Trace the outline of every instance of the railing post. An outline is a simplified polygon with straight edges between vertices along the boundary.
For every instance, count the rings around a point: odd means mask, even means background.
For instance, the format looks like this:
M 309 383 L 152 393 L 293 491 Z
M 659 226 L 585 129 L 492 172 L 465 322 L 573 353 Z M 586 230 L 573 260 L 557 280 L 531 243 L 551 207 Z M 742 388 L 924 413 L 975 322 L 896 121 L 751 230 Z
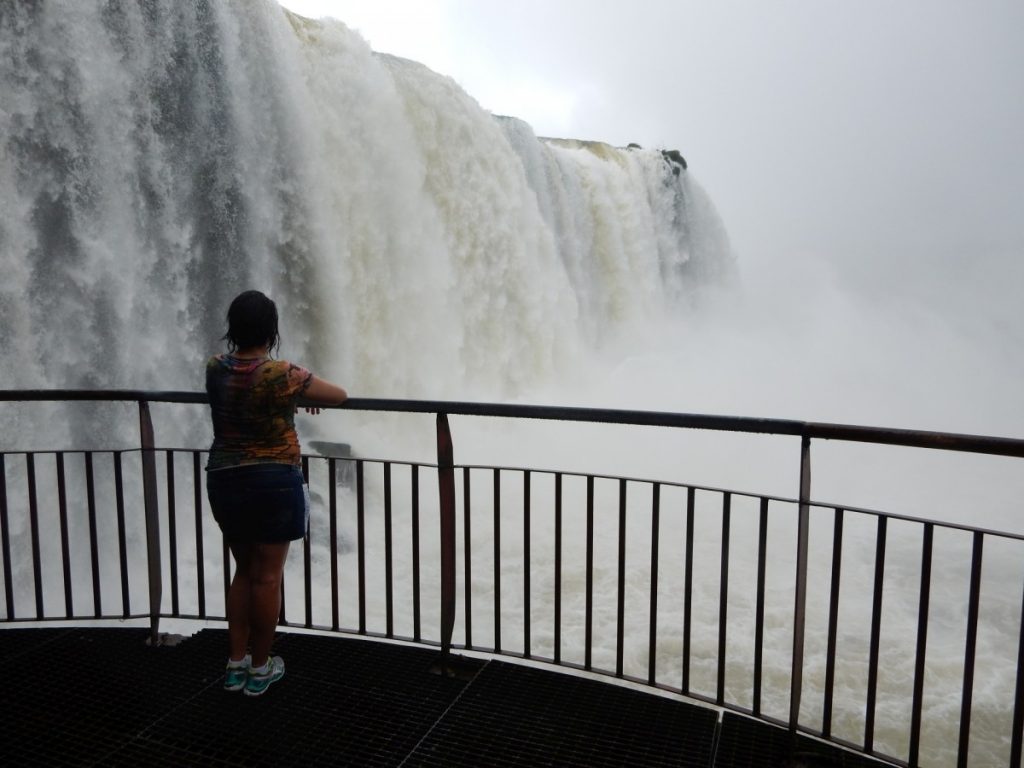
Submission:
M 795 732 L 798 726 L 802 688 L 802 674 L 804 654 L 805 611 L 807 587 L 809 520 L 811 473 L 810 452 L 810 438 L 804 434 L 801 439 L 801 452 L 797 547 L 793 638 L 793 650 L 791 684 L 791 696 L 789 726 L 791 732 Z
M 148 401 L 139 400 L 140 434 L 144 505 L 146 528 L 149 589 L 150 643 L 154 647 L 159 644 L 159 626 L 162 597 L 162 573 L 160 541 L 159 513 L 153 425 Z
M 981 531 L 974 531 L 973 541 L 965 650 L 964 674 L 963 681 L 957 767 L 966 768 L 968 764 L 970 731 L 977 646 L 984 535 Z
M 455 498 L 453 444 L 446 413 L 438 412 L 437 417 L 437 436 L 440 532 L 441 602 L 440 610 L 441 622 L 441 643 L 442 657 L 440 665 L 442 669 L 450 652 L 455 618 L 456 580 L 455 545 Z
M 1018 648 L 1016 679 L 1011 747 L 1011 756 L 1010 765 L 1021 765 L 1024 748 L 1024 700 L 1024 594 L 1022 594 L 1022 602 L 1020 624 L 1020 634 Z

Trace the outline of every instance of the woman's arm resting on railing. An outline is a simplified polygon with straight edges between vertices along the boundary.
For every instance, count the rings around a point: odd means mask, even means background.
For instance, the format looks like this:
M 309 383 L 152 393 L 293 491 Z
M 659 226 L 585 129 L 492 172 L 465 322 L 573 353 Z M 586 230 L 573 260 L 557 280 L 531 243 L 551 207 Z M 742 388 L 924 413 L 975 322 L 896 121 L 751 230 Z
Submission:
M 339 405 L 349 398 L 345 389 L 329 382 L 314 375 L 300 399 L 326 405 Z M 320 408 L 313 406 L 303 406 L 308 413 L 319 413 Z

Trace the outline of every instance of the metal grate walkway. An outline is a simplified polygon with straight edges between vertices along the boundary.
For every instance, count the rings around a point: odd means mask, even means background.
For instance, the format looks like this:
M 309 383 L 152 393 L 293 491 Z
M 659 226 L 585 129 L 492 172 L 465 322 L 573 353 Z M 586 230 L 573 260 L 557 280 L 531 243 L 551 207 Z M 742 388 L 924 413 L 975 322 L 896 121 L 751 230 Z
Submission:
M 148 648 L 146 629 L 98 628 L 0 629 L 0 652 L 4 682 L 0 689 L 0 761 L 6 766 L 345 766 L 473 766 L 677 766 L 683 768 L 819 768 L 878 768 L 885 764 L 802 738 L 797 762 L 787 757 L 790 741 L 786 731 L 739 716 L 725 715 L 720 727 L 715 710 L 602 682 L 506 662 L 465 659 L 467 673 L 454 678 L 429 673 L 437 651 L 361 640 L 291 633 L 279 633 L 274 650 L 286 659 L 287 675 L 264 696 L 254 699 L 221 690 L 227 631 L 206 629 L 174 646 Z

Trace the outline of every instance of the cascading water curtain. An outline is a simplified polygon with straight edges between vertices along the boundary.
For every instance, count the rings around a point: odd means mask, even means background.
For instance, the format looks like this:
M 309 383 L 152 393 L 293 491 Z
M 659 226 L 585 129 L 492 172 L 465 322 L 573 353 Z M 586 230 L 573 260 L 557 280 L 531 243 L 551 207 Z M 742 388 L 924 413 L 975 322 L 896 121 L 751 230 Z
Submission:
M 311 22 L 286 12 L 271 0 L 174 3 L 14 1 L 0 7 L 0 257 L 4 278 L 0 287 L 0 350 L 8 361 L 0 385 L 199 388 L 202 357 L 219 347 L 224 307 L 239 290 L 260 286 L 282 303 L 285 354 L 361 391 L 397 397 L 466 394 L 513 397 L 525 384 L 555 374 L 616 326 L 683 303 L 687 292 L 730 275 L 732 262 L 724 232 L 712 205 L 680 163 L 661 151 L 537 139 L 527 124 L 486 112 L 453 81 L 410 61 L 373 54 L 363 39 L 338 22 Z

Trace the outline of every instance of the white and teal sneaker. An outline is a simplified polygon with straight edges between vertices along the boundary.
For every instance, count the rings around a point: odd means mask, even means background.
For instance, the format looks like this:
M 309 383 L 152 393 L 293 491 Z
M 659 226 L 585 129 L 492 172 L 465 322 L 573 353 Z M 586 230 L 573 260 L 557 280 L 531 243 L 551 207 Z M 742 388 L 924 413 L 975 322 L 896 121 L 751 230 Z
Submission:
M 285 670 L 283 659 L 278 656 L 273 656 L 261 667 L 250 667 L 244 687 L 244 693 L 248 696 L 259 696 L 266 692 L 270 685 L 283 677 Z
M 241 661 L 233 661 L 229 659 L 226 666 L 225 676 L 223 688 L 227 691 L 239 691 L 245 687 L 251 664 L 251 656 L 247 654 Z

